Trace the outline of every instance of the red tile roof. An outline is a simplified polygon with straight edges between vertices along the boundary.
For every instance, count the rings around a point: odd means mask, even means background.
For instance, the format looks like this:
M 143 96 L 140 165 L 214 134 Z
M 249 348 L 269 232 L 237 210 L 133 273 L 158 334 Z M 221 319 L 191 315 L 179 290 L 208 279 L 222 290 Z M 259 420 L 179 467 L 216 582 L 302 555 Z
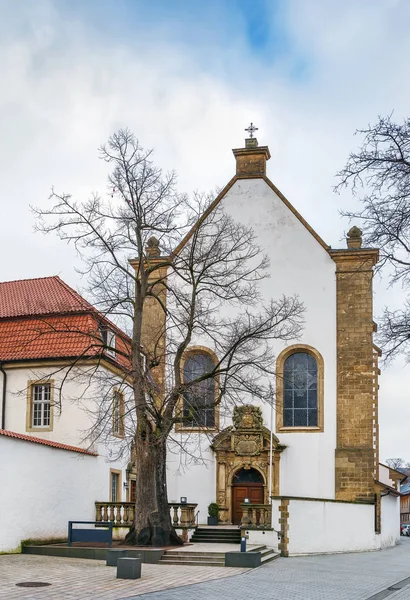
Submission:
M 28 360 L 33 359 L 94 356 L 102 353 L 102 342 L 98 339 L 98 324 L 95 318 L 88 314 L 79 315 L 55 316 L 42 319 L 20 319 L 0 321 L 0 360 Z
M 13 431 L 0 429 L 0 435 L 6 436 L 12 438 L 30 442 L 44 445 L 49 446 L 55 448 L 78 453 L 85 454 L 92 456 L 98 456 L 98 454 L 94 452 L 85 449 L 48 440 L 14 432 Z
M 43 278 L 13 281 L 0 283 L 0 318 L 7 318 L 21 316 L 29 316 L 64 313 L 81 312 L 95 310 L 91 305 L 57 276 Z
M 102 323 L 117 333 L 116 340 L 117 356 L 109 358 L 124 368 L 129 368 L 128 352 L 130 340 L 124 333 L 58 277 L 43 278 L 0 283 L 0 361 L 46 359 L 103 356 L 103 348 L 100 329 Z

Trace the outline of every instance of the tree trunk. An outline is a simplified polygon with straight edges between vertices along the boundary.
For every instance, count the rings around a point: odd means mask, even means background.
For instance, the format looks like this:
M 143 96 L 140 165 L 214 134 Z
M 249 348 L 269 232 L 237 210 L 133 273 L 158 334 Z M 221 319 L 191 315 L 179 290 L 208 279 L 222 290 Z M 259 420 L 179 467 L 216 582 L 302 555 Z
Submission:
M 166 442 L 161 435 L 156 436 L 156 430 L 148 432 L 138 428 L 136 440 L 136 495 L 135 518 L 134 524 L 125 539 L 126 544 L 145 546 L 159 546 L 182 545 L 183 542 L 172 526 L 168 502 L 166 482 Z

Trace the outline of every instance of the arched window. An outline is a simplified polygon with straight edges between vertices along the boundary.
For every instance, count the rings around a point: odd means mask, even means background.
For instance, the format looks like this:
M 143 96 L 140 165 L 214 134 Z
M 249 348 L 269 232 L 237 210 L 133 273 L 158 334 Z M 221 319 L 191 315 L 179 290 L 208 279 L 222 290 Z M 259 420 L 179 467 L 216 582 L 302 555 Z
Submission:
M 315 430 L 323 431 L 323 359 L 317 351 L 309 346 L 294 346 L 285 350 L 278 358 L 277 363 L 277 430 L 291 431 L 300 428 L 311 428 Z
M 283 423 L 285 427 L 303 426 L 306 427 L 318 425 L 318 372 L 317 363 L 314 357 L 307 353 L 303 352 L 295 352 L 288 357 L 284 364 L 284 382 L 283 405 L 284 412 Z
M 187 390 L 184 395 L 183 402 L 183 427 L 191 428 L 196 427 L 200 427 L 215 428 L 215 397 L 216 385 L 214 377 L 209 377 L 192 384 Z M 194 382 L 199 379 L 204 375 L 213 371 L 215 366 L 215 362 L 211 355 L 203 351 L 195 351 L 188 354 L 183 367 L 183 379 L 184 383 Z

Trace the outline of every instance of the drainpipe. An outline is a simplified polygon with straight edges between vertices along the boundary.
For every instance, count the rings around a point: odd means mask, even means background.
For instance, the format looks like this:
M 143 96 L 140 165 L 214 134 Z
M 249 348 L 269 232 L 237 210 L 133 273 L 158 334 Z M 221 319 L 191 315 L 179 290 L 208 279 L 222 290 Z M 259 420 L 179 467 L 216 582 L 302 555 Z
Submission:
M 3 365 L 0 361 L 0 371 L 3 375 L 3 380 L 2 401 L 2 414 L 1 425 L 1 429 L 5 429 L 5 421 L 6 399 L 6 392 L 7 378 L 7 374 L 3 367 Z

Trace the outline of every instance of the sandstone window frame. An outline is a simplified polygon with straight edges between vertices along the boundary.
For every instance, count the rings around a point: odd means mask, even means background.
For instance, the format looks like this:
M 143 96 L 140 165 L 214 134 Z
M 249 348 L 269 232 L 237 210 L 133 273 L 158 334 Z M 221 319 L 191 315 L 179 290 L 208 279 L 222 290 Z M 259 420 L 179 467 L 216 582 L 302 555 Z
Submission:
M 49 432 L 53 431 L 54 417 L 54 379 L 43 378 L 45 379 L 33 380 L 29 380 L 27 384 L 27 393 L 26 416 L 26 432 Z M 50 390 L 50 394 L 49 403 L 50 407 L 49 424 L 46 426 L 36 426 L 33 424 L 34 416 L 34 394 L 36 386 L 49 386 Z
M 122 502 L 122 471 L 117 469 L 110 469 L 109 482 L 109 494 L 110 502 Z M 115 482 L 116 497 L 117 498 L 113 499 L 113 493 L 114 487 L 113 482 L 114 478 L 116 483 Z
M 278 356 L 276 362 L 276 433 L 319 433 L 324 432 L 324 361 L 322 356 L 319 351 L 310 345 L 302 344 L 294 344 L 284 349 Z M 285 361 L 292 355 L 299 352 L 308 354 L 315 358 L 317 365 L 317 407 L 318 415 L 317 426 L 285 426 L 283 418 L 284 396 L 284 369 Z
M 212 427 L 206 426 L 188 426 L 180 421 L 175 424 L 175 431 L 180 432 L 191 433 L 198 432 L 219 431 L 220 423 L 220 410 L 219 405 L 214 405 L 214 424 Z M 185 365 L 187 360 L 196 354 L 206 354 L 211 358 L 214 364 L 219 363 L 218 358 L 214 351 L 208 347 L 200 345 L 191 346 L 186 349 L 181 360 L 181 370 L 182 378 L 183 380 Z M 178 402 L 176 411 L 178 415 L 183 416 L 184 408 L 184 399 L 181 395 Z M 219 390 L 219 375 L 217 375 L 214 380 L 215 385 L 214 392 L 214 400 L 217 401 Z
M 122 439 L 124 438 L 124 415 L 125 411 L 124 406 L 125 401 L 124 398 L 124 394 L 120 389 L 114 388 L 113 392 L 112 417 L 111 432 L 113 436 Z

